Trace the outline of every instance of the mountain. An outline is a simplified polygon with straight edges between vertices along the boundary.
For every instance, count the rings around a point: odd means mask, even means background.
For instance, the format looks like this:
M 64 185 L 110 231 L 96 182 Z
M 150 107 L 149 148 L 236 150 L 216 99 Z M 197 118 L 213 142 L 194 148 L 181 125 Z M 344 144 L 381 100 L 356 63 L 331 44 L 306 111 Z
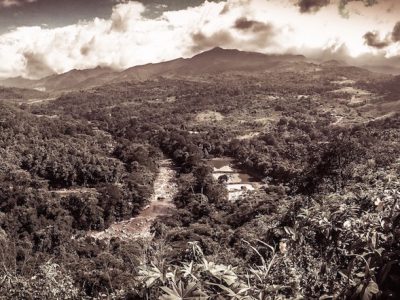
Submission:
M 75 69 L 65 73 L 58 75 L 53 75 L 40 80 L 36 84 L 36 88 L 42 87 L 46 90 L 68 90 L 80 88 L 85 88 L 95 86 L 104 83 L 100 78 L 107 78 L 112 75 L 118 73 L 110 68 L 97 67 L 93 69 L 79 70 Z
M 137 80 L 141 81 L 150 79 L 157 76 L 161 76 L 177 70 L 186 65 L 186 59 L 181 58 L 170 61 L 158 63 L 142 65 L 133 67 L 126 70 L 120 73 L 113 81 L 120 81 Z
M 0 81 L 0 85 L 7 87 L 16 87 L 20 88 L 33 89 L 41 91 L 59 91 L 93 87 L 104 83 L 114 78 L 113 75 L 119 73 L 110 68 L 97 67 L 93 69 L 79 70 L 74 69 L 65 73 L 50 76 L 37 80 L 33 80 L 25 79 L 20 77 L 7 79 Z
M 293 55 L 289 54 L 279 55 L 271 55 L 252 52 L 246 52 L 233 49 L 225 49 L 217 47 L 196 55 L 190 58 L 180 58 L 173 60 L 164 62 L 131 67 L 121 72 L 108 68 L 99 68 L 84 70 L 74 70 L 58 75 L 54 75 L 38 80 L 31 80 L 20 78 L 16 78 L 0 81 L 0 85 L 49 91 L 61 91 L 83 89 L 110 83 L 129 81 L 143 81 L 162 76 L 171 78 L 192 77 L 199 77 L 216 74 L 234 72 L 269 72 L 273 71 L 280 72 L 284 72 L 288 71 L 292 72 L 299 71 L 314 70 L 318 65 L 310 62 L 303 55 Z M 337 61 L 330 61 L 320 64 L 322 68 L 341 68 L 346 69 L 351 68 Z M 361 72 L 366 70 L 357 68 L 351 72 Z
M 254 72 L 263 72 L 277 67 L 281 64 L 285 64 L 293 62 L 305 61 L 306 57 L 299 55 L 269 55 L 251 52 L 247 52 L 231 49 L 223 49 L 218 47 L 199 54 L 187 59 L 182 58 L 166 62 L 132 67 L 122 72 L 116 79 L 117 81 L 126 80 L 145 80 L 157 76 L 167 76 L 171 77 L 190 76 L 200 76 L 210 74 L 224 73 L 233 71 Z

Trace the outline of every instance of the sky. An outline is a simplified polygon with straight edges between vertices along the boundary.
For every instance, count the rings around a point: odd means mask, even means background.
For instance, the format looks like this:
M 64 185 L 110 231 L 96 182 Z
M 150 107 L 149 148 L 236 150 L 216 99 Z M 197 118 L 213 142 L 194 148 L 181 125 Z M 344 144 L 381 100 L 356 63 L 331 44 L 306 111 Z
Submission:
M 357 65 L 384 65 L 400 67 L 400 0 L 223 0 L 219 1 L 187 0 L 150 0 L 132 1 L 110 0 L 0 0 L 0 78 L 19 77 L 34 79 L 75 69 L 109 67 L 122 70 L 137 65 L 160 62 L 181 57 L 189 57 L 217 46 L 255 52 L 281 54 L 302 54 L 310 58 L 323 60 L 338 59 Z

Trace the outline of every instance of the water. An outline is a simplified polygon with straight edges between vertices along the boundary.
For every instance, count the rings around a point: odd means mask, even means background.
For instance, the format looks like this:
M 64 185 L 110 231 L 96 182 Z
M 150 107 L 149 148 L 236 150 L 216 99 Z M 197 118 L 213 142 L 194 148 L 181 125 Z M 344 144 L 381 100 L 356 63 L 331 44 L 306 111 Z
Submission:
M 209 166 L 213 168 L 213 176 L 215 180 L 219 180 L 220 176 L 226 175 L 228 179 L 225 185 L 228 192 L 228 200 L 234 201 L 238 199 L 247 191 L 258 190 L 261 186 L 260 180 L 252 176 L 244 170 L 237 166 L 232 158 L 224 157 L 220 157 L 222 158 L 217 158 L 206 160 L 206 162 Z

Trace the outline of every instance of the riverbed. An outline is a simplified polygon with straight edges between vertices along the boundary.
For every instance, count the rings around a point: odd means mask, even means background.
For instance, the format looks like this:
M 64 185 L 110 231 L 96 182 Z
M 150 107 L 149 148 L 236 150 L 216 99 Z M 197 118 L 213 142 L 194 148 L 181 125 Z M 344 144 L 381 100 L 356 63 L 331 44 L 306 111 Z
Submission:
M 125 221 L 114 223 L 107 229 L 101 232 L 92 233 L 92 236 L 98 239 L 109 239 L 113 237 L 117 237 L 124 239 L 151 238 L 151 226 L 158 217 L 172 214 L 175 208 L 173 201 L 178 189 L 176 181 L 177 172 L 171 160 L 163 160 L 159 162 L 159 172 L 154 183 L 154 191 L 151 197 L 149 205 L 144 208 L 137 216 Z

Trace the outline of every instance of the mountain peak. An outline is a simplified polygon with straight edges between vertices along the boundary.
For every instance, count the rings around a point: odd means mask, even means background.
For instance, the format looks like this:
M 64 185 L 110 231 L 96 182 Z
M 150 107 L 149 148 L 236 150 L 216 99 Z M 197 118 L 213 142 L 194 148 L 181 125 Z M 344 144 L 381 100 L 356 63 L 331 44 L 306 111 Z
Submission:
M 192 58 L 199 57 L 215 56 L 224 55 L 228 55 L 232 54 L 245 53 L 236 49 L 226 49 L 219 47 L 214 47 L 214 48 L 207 50 L 196 55 Z
M 221 53 L 233 51 L 232 49 L 225 49 L 221 47 L 217 46 L 218 47 L 215 47 L 207 51 L 204 51 L 204 53 Z M 237 49 L 236 51 L 238 51 Z

